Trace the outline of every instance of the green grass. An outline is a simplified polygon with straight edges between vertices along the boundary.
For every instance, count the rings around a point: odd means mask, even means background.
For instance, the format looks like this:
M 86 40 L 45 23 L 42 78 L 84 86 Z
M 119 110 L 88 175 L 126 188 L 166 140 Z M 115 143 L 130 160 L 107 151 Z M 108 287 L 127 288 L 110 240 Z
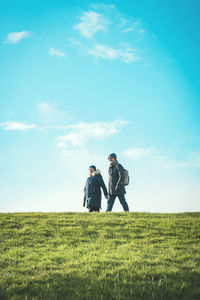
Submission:
M 133 213 L 0 213 L 0 299 L 85 299 L 89 300 L 102 299 L 143 299 L 147 300 L 154 299 L 178 299 L 185 300 L 200 299 L 200 250 L 199 246 L 200 234 L 200 213 L 166 214 Z

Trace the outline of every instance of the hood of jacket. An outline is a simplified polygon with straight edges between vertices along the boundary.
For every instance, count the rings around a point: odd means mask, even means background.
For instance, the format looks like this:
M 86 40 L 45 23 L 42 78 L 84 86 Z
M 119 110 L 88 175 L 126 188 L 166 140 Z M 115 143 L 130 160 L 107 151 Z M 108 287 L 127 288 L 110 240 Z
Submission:
M 96 169 L 98 170 L 94 171 L 91 175 L 90 173 L 88 177 L 96 176 L 96 175 L 100 174 L 100 170 Z

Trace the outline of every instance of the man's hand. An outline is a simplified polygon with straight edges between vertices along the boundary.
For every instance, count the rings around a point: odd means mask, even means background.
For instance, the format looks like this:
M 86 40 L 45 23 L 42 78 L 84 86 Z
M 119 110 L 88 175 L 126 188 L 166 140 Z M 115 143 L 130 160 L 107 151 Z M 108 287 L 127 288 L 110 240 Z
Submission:
M 108 199 L 108 195 L 105 195 L 105 198 Z
M 117 185 L 114 190 L 117 191 L 119 187 Z

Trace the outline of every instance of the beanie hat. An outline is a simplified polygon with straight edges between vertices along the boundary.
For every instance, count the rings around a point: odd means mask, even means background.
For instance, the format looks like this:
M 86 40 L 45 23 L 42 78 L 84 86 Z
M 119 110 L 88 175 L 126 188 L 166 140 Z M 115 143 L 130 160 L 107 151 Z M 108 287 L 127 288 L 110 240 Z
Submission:
M 96 172 L 96 167 L 93 165 L 92 165 L 88 168 L 93 168 Z
M 115 153 L 112 153 L 108 156 L 109 157 L 107 158 L 112 157 L 116 160 L 117 159 L 117 155 Z

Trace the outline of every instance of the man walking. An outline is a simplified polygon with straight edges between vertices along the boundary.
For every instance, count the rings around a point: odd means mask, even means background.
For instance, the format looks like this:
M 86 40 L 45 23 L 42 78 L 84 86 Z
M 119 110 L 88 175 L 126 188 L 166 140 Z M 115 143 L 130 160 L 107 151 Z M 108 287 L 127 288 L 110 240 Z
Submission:
M 129 208 L 124 195 L 126 194 L 124 183 L 125 177 L 124 173 L 124 169 L 122 165 L 118 163 L 116 154 L 114 153 L 113 153 L 108 156 L 108 160 L 110 161 L 110 166 L 108 171 L 109 173 L 108 193 L 109 195 L 106 211 L 112 211 L 112 208 L 116 197 L 118 197 L 121 204 L 124 210 L 125 211 L 129 211 Z

